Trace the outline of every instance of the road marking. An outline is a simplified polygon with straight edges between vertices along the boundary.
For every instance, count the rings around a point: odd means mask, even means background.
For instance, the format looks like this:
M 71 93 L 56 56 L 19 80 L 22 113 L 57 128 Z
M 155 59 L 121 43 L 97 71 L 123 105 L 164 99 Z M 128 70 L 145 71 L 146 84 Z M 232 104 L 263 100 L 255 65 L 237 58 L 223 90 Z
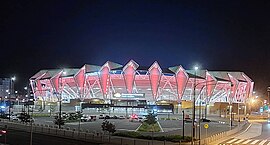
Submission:
M 247 133 L 247 130 L 251 127 L 252 123 L 250 123 L 248 127 L 242 132 L 238 135 L 235 136 L 239 136 L 245 133 L 246 131 Z
M 244 141 L 244 139 L 241 139 L 236 142 L 234 143 L 238 144 L 239 144 L 239 143 Z
M 157 122 L 161 130 L 161 132 L 165 132 L 164 131 L 159 122 L 158 120 Z
M 267 140 L 262 140 L 264 141 L 261 141 L 259 145 L 263 145 L 266 141 L 267 143 Z
M 253 140 L 248 140 L 244 142 L 241 144 L 246 144 L 251 141 Z
M 256 140 L 251 143 L 251 144 L 255 144 L 260 140 Z
M 115 130 L 126 131 L 137 131 L 135 130 L 123 129 L 117 129 Z
M 135 129 L 135 132 L 139 131 L 137 130 L 142 126 L 142 122 L 138 127 L 138 128 Z
M 234 138 L 234 139 L 227 142 L 229 144 L 239 139 Z

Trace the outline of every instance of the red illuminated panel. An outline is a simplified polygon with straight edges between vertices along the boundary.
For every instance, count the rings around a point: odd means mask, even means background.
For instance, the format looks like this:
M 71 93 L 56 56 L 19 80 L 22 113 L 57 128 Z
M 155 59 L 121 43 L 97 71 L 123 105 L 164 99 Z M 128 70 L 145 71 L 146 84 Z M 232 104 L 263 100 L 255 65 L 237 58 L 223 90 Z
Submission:
M 108 65 L 108 63 L 107 63 L 101 68 L 99 78 L 100 76 L 100 82 L 102 90 L 104 97 L 106 97 L 108 93 L 109 81 L 109 75 L 110 69 Z
M 252 89 L 251 88 L 252 82 L 251 84 L 251 79 L 244 74 L 243 75 L 243 76 L 247 82 L 245 89 L 246 93 L 245 98 L 248 98 Z
M 78 73 L 74 75 L 74 79 L 81 95 L 83 95 L 83 90 L 85 82 L 85 66 L 84 66 L 77 72 Z
M 180 102 L 184 93 L 185 89 L 186 86 L 189 78 L 187 74 L 183 68 L 181 67 L 183 66 L 179 66 L 179 67 L 175 75 L 177 85 L 178 101 L 179 102 Z
M 237 101 L 240 102 L 243 98 L 244 100 L 243 95 L 244 90 L 245 92 L 244 87 L 246 84 L 245 82 L 239 82 L 238 87 L 237 91 L 238 89 L 236 96 Z
M 232 83 L 231 87 L 231 91 L 230 96 L 231 101 L 234 100 L 232 99 L 236 97 L 236 96 L 238 85 L 239 84 L 238 80 L 229 74 L 228 73 L 231 83 Z
M 215 88 L 215 87 L 217 83 L 216 79 L 211 75 L 207 72 L 206 75 L 206 87 L 207 97 L 211 97 Z
M 154 62 L 152 66 L 150 67 L 148 71 L 149 71 L 149 77 L 151 85 L 153 97 L 156 101 L 157 97 L 157 96 L 159 84 L 162 73 L 162 71 L 160 67 L 157 62 Z
M 59 85 L 60 87 L 59 80 L 61 79 L 59 79 L 62 73 L 62 71 L 60 72 L 51 78 L 50 81 L 55 92 L 58 93 L 60 92 L 59 87 L 60 89 Z
M 132 93 L 134 81 L 136 70 L 137 69 L 139 65 L 135 62 L 132 59 L 123 69 L 125 82 L 127 90 L 128 93 Z
M 42 94 L 42 85 L 40 80 L 38 80 L 36 81 L 37 85 L 37 91 L 41 96 Z

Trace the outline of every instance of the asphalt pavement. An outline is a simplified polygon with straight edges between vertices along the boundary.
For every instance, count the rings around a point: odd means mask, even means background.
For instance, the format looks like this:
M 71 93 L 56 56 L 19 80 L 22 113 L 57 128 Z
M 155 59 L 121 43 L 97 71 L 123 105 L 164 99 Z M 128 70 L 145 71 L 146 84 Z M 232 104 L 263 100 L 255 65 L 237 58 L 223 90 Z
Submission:
M 247 144 L 258 145 L 270 145 L 270 123 L 269 123 L 265 120 L 260 120 L 255 121 L 251 121 L 251 124 L 247 129 L 240 133 L 232 136 L 228 137 L 222 141 L 219 142 L 219 144 L 226 145 L 243 145 Z

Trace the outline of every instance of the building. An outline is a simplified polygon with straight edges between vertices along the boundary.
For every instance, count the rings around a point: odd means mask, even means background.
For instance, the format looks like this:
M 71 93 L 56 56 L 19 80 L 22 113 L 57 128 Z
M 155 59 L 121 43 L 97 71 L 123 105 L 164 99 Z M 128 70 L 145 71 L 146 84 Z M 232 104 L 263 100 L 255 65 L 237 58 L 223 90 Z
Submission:
M 206 108 L 213 105 L 217 102 L 222 102 L 230 104 L 235 103 L 245 103 L 246 99 L 250 96 L 253 89 L 254 82 L 243 72 L 214 71 L 204 70 L 186 70 L 181 66 L 176 66 L 166 69 L 162 69 L 156 61 L 149 68 L 141 67 L 134 61 L 132 60 L 123 66 L 123 65 L 108 61 L 102 66 L 90 65 L 86 64 L 80 68 L 71 68 L 59 69 L 41 70 L 30 78 L 30 83 L 36 99 L 36 104 L 41 106 L 41 108 L 47 105 L 56 104 L 60 101 L 67 107 L 81 106 L 83 110 L 87 108 L 93 110 L 106 108 L 110 111 L 115 111 L 116 108 L 119 112 L 131 112 L 135 111 L 142 112 L 146 109 L 151 109 L 161 113 L 171 112 L 172 113 L 180 113 L 181 109 L 191 108 L 194 96 L 195 96 L 195 103 L 196 107 L 200 106 Z
M 11 79 L 9 78 L 0 78 L 0 95 L 1 99 L 3 99 L 8 96 L 8 91 L 6 91 L 11 89 Z

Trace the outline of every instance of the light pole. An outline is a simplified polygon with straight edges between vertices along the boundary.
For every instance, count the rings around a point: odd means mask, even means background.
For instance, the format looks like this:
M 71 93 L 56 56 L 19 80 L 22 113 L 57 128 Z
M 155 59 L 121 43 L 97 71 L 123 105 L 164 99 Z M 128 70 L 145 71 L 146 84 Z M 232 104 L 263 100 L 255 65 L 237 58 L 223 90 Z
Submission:
M 9 94 L 9 119 L 10 121 L 11 112 L 10 107 L 11 109 L 11 95 L 15 95 L 14 94 L 14 82 L 16 79 L 16 78 L 14 75 L 12 78 L 11 76 L 10 86 L 10 90 L 8 94 Z M 13 94 L 11 94 L 11 93 L 12 93 Z
M 193 92 L 193 103 L 192 118 L 192 140 L 191 144 L 193 145 L 194 144 L 195 136 L 195 103 L 196 99 L 194 98 L 196 98 L 195 94 L 196 96 L 195 90 L 196 92 L 196 79 L 197 75 L 196 77 L 197 73 L 196 75 L 198 68 L 197 66 L 194 67 L 195 75 L 194 81 Z
M 61 128 L 62 118 L 61 114 L 62 110 L 62 90 L 64 89 L 63 84 L 63 77 L 61 74 L 61 79 L 60 84 L 61 82 L 60 86 L 62 87 L 59 93 L 58 91 L 57 93 L 59 96 L 59 117 L 58 126 L 60 130 Z M 66 75 L 66 73 L 67 72 L 63 71 L 63 75 Z
M 61 128 L 62 119 L 61 116 L 61 107 L 62 101 L 61 103 L 62 97 L 60 92 L 59 97 L 59 118 L 58 125 L 60 130 Z
M 231 130 L 233 125 L 233 121 L 232 118 L 233 120 L 232 114 L 233 116 L 232 111 L 232 106 L 233 108 L 232 103 L 229 103 L 229 107 L 230 117 L 230 124 Z
M 183 109 L 182 113 L 183 111 L 183 125 L 182 123 L 183 127 L 183 131 L 182 129 L 183 132 L 182 135 L 183 133 L 183 139 L 185 139 L 185 111 Z
M 9 122 L 10 120 L 10 115 L 11 117 L 10 110 L 11 105 L 10 100 L 11 100 L 10 97 L 10 91 L 8 90 L 5 91 L 8 93 L 9 106 L 9 111 L 8 109 L 9 113 Z
M 267 89 L 268 96 L 268 100 L 267 104 L 268 108 L 267 113 L 268 111 L 268 119 L 270 117 L 269 110 L 270 101 L 269 103 L 270 99 L 269 96 L 270 98 L 270 86 L 268 86 Z

